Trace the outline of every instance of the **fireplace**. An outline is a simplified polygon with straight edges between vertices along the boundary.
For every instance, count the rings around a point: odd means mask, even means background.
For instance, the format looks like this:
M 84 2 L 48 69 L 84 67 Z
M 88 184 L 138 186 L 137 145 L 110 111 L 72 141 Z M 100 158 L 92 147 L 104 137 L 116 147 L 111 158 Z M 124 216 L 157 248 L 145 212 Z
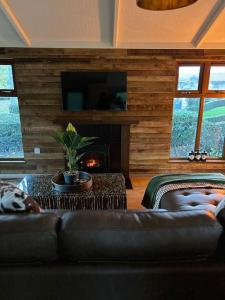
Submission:
M 77 124 L 74 122 L 76 128 L 80 135 L 85 136 L 93 136 L 98 137 L 93 144 L 83 149 L 80 151 L 85 153 L 80 162 L 79 167 L 82 170 L 92 173 L 103 173 L 107 172 L 116 173 L 123 173 L 126 180 L 126 184 L 127 188 L 131 188 L 131 182 L 129 176 L 129 151 L 130 125 L 126 124 L 85 124 L 81 123 Z

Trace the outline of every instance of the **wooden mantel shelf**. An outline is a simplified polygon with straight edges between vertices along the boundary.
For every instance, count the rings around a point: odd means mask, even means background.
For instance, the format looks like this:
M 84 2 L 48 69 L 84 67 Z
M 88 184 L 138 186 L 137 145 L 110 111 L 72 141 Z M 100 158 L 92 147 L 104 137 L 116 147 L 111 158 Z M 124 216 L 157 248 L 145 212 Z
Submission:
M 63 125 L 68 123 L 69 122 L 80 124 L 115 124 L 126 125 L 137 124 L 140 122 L 136 118 L 132 118 L 123 116 L 116 116 L 114 117 L 106 115 L 90 116 L 91 115 L 87 116 L 80 115 L 80 116 L 69 113 L 69 114 L 62 115 L 55 118 L 54 118 L 53 122 L 56 124 L 61 124 Z

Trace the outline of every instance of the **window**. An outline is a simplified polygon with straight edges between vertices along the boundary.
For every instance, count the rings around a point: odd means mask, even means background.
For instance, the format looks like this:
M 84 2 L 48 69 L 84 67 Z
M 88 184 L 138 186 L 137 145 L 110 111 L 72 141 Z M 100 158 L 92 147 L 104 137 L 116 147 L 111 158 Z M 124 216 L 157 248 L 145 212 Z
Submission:
M 199 89 L 199 80 L 201 67 L 199 66 L 180 66 L 179 71 L 178 90 L 183 91 L 194 91 Z
M 211 66 L 210 71 L 209 86 L 209 90 L 216 91 L 225 91 L 225 66 Z
M 15 87 L 13 75 L 13 65 L 8 63 L 0 63 L 0 160 L 12 160 L 20 159 L 24 158 L 24 154 L 23 149 L 21 128 L 20 119 L 18 100 Z
M 171 150 L 170 152 L 171 158 L 180 158 L 187 157 L 189 152 L 200 150 L 201 152 L 206 151 L 211 158 L 221 158 L 225 159 L 225 73 L 225 64 L 200 63 L 202 64 L 182 64 L 178 66 L 177 90 L 173 105 L 173 114 L 172 131 Z

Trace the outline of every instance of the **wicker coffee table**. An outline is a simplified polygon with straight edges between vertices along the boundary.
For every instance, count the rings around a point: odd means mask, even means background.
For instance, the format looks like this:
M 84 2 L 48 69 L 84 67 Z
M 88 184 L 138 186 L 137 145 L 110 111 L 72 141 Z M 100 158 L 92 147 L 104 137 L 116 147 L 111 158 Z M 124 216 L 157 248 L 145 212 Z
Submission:
M 92 174 L 93 184 L 91 190 L 73 193 L 61 193 L 56 191 L 52 188 L 51 179 L 53 175 L 28 175 L 21 181 L 18 187 L 28 194 L 44 209 L 66 209 L 70 210 L 87 209 L 93 210 L 106 209 L 126 209 L 127 207 L 126 193 L 125 180 L 122 174 L 116 173 L 106 173 L 102 174 Z

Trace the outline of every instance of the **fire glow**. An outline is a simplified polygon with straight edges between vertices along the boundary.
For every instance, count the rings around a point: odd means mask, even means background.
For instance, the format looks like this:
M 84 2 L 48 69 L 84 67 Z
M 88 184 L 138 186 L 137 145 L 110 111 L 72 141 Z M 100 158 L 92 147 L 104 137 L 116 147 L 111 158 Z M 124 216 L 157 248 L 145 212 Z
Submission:
M 99 161 L 95 159 L 88 159 L 86 162 L 86 166 L 91 168 L 94 167 L 99 167 Z

